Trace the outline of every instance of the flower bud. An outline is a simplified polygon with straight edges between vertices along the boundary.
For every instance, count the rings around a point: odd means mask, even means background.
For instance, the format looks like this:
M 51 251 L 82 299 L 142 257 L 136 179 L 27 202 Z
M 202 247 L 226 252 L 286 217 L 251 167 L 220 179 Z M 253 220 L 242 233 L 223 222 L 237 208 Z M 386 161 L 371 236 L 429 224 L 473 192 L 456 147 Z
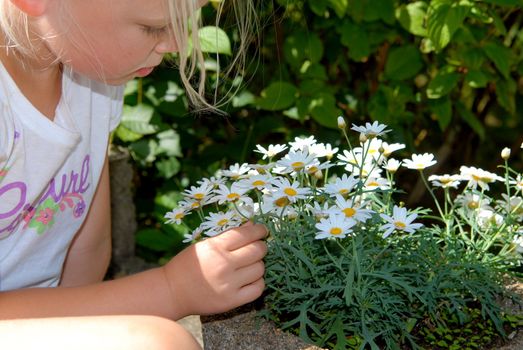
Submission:
M 314 177 L 319 180 L 323 179 L 323 172 L 320 170 L 319 170 L 314 173 Z
M 342 116 L 338 116 L 337 120 L 338 128 L 343 129 L 345 129 L 346 125 L 346 123 L 343 117 Z
M 510 148 L 506 147 L 501 151 L 501 157 L 505 160 L 507 160 L 510 156 L 511 152 Z
M 360 133 L 359 140 L 361 143 L 365 143 L 368 139 L 367 135 L 364 133 Z

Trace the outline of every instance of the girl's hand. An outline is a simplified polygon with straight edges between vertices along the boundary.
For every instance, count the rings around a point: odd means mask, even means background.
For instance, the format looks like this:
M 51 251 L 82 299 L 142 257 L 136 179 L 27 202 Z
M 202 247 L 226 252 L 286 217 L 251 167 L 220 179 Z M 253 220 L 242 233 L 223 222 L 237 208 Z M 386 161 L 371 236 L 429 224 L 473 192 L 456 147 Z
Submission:
M 224 312 L 254 300 L 262 294 L 265 286 L 263 278 L 264 272 L 264 264 L 262 260 L 267 252 L 267 246 L 262 240 L 267 234 L 266 228 L 260 224 L 254 224 L 249 222 L 241 226 L 195 244 L 187 248 L 172 259 L 164 268 L 168 284 L 171 290 L 173 302 L 172 307 L 176 314 L 182 315 L 195 314 L 208 314 Z

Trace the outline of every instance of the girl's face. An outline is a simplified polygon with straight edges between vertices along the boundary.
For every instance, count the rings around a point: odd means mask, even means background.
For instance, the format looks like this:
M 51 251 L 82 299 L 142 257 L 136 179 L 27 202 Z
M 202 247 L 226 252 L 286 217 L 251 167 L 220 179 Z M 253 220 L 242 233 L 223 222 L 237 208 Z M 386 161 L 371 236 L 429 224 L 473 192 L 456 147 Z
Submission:
M 123 84 L 135 77 L 148 75 L 155 66 L 159 65 L 164 55 L 177 50 L 170 24 L 169 14 L 166 0 L 49 0 L 44 13 L 35 22 L 37 33 L 43 37 L 43 48 L 51 59 L 56 59 L 87 77 L 113 85 Z

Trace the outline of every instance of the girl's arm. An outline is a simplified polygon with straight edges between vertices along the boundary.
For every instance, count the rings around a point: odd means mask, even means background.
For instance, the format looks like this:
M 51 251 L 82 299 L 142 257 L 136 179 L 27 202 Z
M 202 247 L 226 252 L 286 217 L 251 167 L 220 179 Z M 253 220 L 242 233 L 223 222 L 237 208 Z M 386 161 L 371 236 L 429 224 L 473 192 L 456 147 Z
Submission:
M 130 314 L 153 315 L 177 319 L 190 314 L 206 314 L 223 312 L 254 300 L 262 294 L 264 287 L 263 274 L 265 269 L 262 261 L 267 249 L 262 239 L 266 236 L 265 226 L 249 223 L 218 236 L 200 242 L 185 249 L 164 266 L 131 276 L 112 281 L 101 282 L 86 286 L 27 289 L 0 293 L 0 319 L 74 316 L 93 315 L 121 315 Z
M 102 170 L 100 180 L 97 187 L 90 210 L 84 223 L 75 237 L 69 250 L 64 266 L 60 285 L 66 287 L 83 285 L 102 281 L 108 267 L 111 256 L 111 241 L 110 196 L 108 161 L 107 157 Z

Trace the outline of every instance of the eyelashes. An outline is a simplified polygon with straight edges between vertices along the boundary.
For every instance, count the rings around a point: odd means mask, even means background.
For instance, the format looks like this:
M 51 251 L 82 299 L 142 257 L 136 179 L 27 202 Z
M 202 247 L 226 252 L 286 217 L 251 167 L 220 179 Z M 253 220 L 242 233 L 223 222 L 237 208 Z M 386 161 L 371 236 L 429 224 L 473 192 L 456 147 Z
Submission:
M 155 27 L 143 25 L 142 24 L 141 28 L 144 33 L 149 36 L 156 38 L 160 37 L 168 32 L 169 28 L 168 26 L 159 27 Z

